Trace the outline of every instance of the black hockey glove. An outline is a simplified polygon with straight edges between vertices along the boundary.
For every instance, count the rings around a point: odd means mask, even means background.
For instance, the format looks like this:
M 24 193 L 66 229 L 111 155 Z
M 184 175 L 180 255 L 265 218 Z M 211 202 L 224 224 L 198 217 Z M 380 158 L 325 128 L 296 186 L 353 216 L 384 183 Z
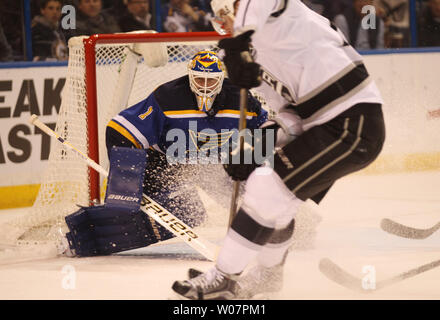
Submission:
M 232 83 L 237 86 L 242 88 L 249 89 L 254 87 L 258 87 L 261 83 L 260 65 L 252 61 L 248 61 L 243 57 L 242 53 L 244 53 L 251 59 L 249 54 L 251 38 L 250 37 L 255 31 L 251 30 L 232 38 L 223 39 L 219 41 L 219 47 L 225 50 L 224 62 L 228 72 L 228 76 Z
M 256 168 L 264 164 L 265 161 L 273 158 L 274 149 L 276 140 L 276 133 L 279 127 L 279 125 L 273 122 L 264 127 L 265 128 L 250 130 L 246 130 L 246 133 L 243 146 L 240 150 L 239 144 L 234 144 L 234 147 L 230 150 L 227 163 L 223 165 L 224 169 L 233 180 L 241 181 L 245 181 Z M 255 130 L 259 130 L 260 131 L 257 135 Z
M 249 145 L 246 140 L 245 145 L 241 150 L 236 144 L 235 149 L 230 150 L 227 163 L 223 165 L 225 170 L 230 177 L 234 180 L 238 181 L 242 181 L 246 180 L 249 176 L 258 166 L 254 158 L 254 146 Z

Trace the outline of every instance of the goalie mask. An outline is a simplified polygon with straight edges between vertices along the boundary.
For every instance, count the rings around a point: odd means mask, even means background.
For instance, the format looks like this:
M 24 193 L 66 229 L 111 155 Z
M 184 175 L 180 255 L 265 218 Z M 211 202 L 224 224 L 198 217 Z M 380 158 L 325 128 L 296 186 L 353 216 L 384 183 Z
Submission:
M 192 90 L 196 96 L 199 111 L 209 112 L 217 95 L 221 91 L 225 74 L 223 64 L 215 53 L 210 51 L 200 51 L 192 58 L 188 66 L 188 71 L 191 91 Z

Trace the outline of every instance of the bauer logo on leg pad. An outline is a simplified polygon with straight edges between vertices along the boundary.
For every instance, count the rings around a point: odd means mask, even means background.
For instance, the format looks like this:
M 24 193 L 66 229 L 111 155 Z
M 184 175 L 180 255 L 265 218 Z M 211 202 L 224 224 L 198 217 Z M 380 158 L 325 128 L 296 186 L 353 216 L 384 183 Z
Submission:
M 136 197 L 128 196 L 113 194 L 108 194 L 107 197 L 107 199 L 111 199 L 123 201 L 139 202 L 140 200 L 140 198 Z
M 112 147 L 110 154 L 110 169 L 107 190 L 105 200 L 105 205 L 109 207 L 114 207 L 125 208 L 128 210 L 139 210 L 143 192 L 143 183 L 146 165 L 146 150 L 142 149 L 136 149 L 120 147 Z

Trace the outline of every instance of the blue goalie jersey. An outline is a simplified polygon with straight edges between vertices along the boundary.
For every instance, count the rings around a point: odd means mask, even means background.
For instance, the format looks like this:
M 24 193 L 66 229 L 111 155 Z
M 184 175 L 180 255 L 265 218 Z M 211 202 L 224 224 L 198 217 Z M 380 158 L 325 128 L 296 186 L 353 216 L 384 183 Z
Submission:
M 191 90 L 188 76 L 183 76 L 160 86 L 145 99 L 118 114 L 108 123 L 106 135 L 108 151 L 113 145 L 148 149 L 152 148 L 171 156 L 188 159 L 193 154 L 220 152 L 225 144 L 229 144 L 239 125 L 240 109 L 240 89 L 230 83 L 228 79 L 224 80 L 222 90 L 217 96 L 209 113 L 199 110 L 195 95 Z M 267 121 L 267 113 L 258 101 L 249 94 L 247 110 L 247 128 L 252 129 L 257 128 Z

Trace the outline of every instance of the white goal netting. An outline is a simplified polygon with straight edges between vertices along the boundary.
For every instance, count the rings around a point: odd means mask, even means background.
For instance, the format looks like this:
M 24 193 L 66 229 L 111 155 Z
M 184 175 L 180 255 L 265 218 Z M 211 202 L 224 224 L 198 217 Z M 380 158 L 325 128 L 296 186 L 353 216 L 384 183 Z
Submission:
M 55 130 L 62 137 L 87 155 L 90 143 L 98 143 L 100 164 L 106 168 L 108 164 L 105 143 L 105 128 L 110 119 L 121 110 L 138 102 L 146 97 L 161 84 L 186 74 L 188 60 L 200 50 L 215 50 L 216 41 L 206 41 L 162 42 L 158 45 L 166 47 L 168 61 L 164 66 L 149 67 L 142 56 L 133 52 L 134 44 L 98 44 L 95 49 L 96 81 L 98 125 L 98 137 L 91 137 L 86 134 L 89 124 L 87 102 L 88 90 L 86 84 L 86 61 L 83 42 L 84 38 L 80 37 L 69 40 L 69 58 L 66 84 L 62 94 L 62 102 Z M 51 152 L 46 171 L 44 172 L 38 196 L 33 206 L 28 213 L 1 226 L 0 243 L 16 244 L 18 242 L 50 241 L 55 229 L 65 226 L 64 217 L 78 209 L 78 205 L 86 206 L 90 204 L 90 193 L 91 183 L 86 162 L 52 138 Z

